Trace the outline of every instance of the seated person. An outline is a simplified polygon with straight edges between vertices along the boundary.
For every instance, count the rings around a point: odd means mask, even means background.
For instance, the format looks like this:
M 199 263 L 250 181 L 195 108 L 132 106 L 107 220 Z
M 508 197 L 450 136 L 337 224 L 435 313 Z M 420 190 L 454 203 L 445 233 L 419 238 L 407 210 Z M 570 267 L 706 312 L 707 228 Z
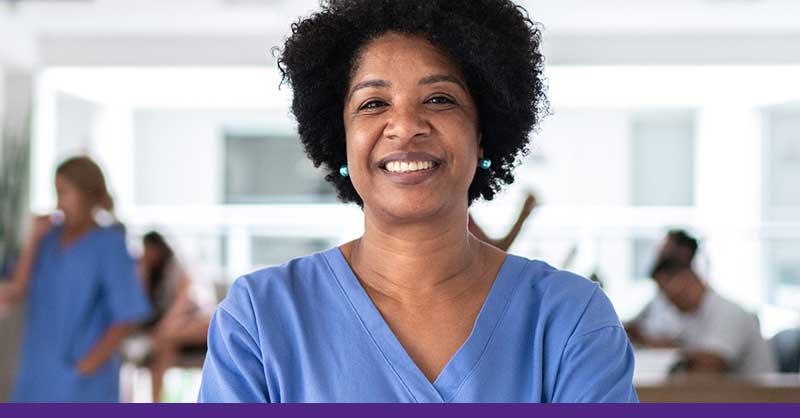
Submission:
M 152 352 L 148 364 L 151 372 L 153 402 L 160 402 L 164 373 L 175 364 L 178 355 L 184 350 L 201 349 L 205 351 L 210 316 L 210 312 L 205 312 L 191 298 L 191 279 L 176 261 L 173 251 L 160 233 L 150 232 L 143 237 L 144 252 L 139 264 L 141 275 L 155 313 L 143 326 L 152 339 Z
M 722 297 L 706 284 L 692 268 L 691 263 L 697 250 L 697 241 L 682 231 L 672 231 L 667 237 L 659 253 L 659 258 L 652 272 L 652 276 L 659 288 L 659 293 L 626 328 L 632 343 L 651 348 L 680 348 L 684 353 L 684 360 L 678 366 L 690 372 L 728 372 L 738 374 L 754 374 L 769 373 L 775 370 L 774 360 L 768 345 L 761 335 L 757 318 L 734 303 Z

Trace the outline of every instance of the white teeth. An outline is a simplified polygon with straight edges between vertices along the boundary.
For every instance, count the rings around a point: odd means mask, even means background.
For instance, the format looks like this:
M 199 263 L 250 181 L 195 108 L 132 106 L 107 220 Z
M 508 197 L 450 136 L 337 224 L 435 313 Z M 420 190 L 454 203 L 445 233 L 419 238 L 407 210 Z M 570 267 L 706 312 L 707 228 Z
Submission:
M 429 169 L 434 166 L 434 161 L 391 161 L 386 164 L 386 170 L 390 172 L 410 172 Z

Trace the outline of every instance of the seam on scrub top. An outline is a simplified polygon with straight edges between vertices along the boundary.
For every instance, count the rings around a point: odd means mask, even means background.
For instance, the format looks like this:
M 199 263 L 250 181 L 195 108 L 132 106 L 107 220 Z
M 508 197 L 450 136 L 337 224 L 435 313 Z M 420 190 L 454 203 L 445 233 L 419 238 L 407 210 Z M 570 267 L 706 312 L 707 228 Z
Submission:
M 263 394 L 268 404 L 270 401 L 270 396 L 268 390 L 268 384 L 266 372 L 266 363 L 263 356 L 263 351 L 257 339 L 255 339 L 244 324 L 234 315 L 226 308 L 221 304 L 218 306 L 218 310 L 223 312 L 236 322 L 246 333 L 251 339 L 254 345 L 258 349 L 256 350 L 258 359 L 261 363 L 262 367 L 262 371 L 265 375 L 264 376 L 264 384 L 267 391 Z M 252 307 L 252 299 L 251 302 L 251 309 Z
M 251 313 L 254 321 L 256 336 L 251 336 L 258 348 L 259 358 L 262 364 L 262 368 L 265 374 L 265 388 L 267 391 L 264 396 L 269 400 L 270 399 L 267 375 L 268 364 L 267 366 L 268 358 L 265 357 L 264 350 L 260 344 L 260 340 L 259 336 L 261 336 L 258 318 L 255 308 L 255 304 L 253 298 L 253 294 L 250 286 L 245 287 L 245 288 L 250 306 Z
M 557 383 L 561 369 L 561 365 L 563 364 L 563 359 L 565 354 L 567 350 L 566 349 L 570 344 L 577 328 L 580 323 L 588 310 L 588 308 L 596 294 L 599 287 L 596 283 L 593 291 L 582 311 L 563 347 L 555 373 L 554 379 Z M 555 395 L 555 386 L 553 391 L 552 396 L 553 398 Z M 552 400 L 549 398 L 548 402 Z
M 232 319 L 244 330 L 251 339 L 255 347 L 257 347 L 259 355 L 259 360 L 264 364 L 261 354 L 261 348 L 257 341 L 250 333 L 245 325 L 234 315 L 227 309 L 220 305 L 218 309 L 228 315 Z
M 622 325 L 610 323 L 608 324 L 602 325 L 590 331 L 581 334 L 574 337 L 576 339 L 584 338 L 590 334 L 605 330 L 609 328 L 615 328 L 622 329 Z M 575 342 L 571 341 L 565 346 L 565 350 L 571 346 Z
M 520 281 L 509 290 L 507 300 L 497 321 L 492 329 L 488 338 L 478 357 L 478 359 L 461 382 L 452 395 L 446 402 L 449 402 L 457 396 L 463 388 L 466 383 L 474 373 L 484 358 L 484 355 L 492 341 L 497 330 L 503 321 L 513 299 L 515 294 L 514 290 L 525 280 L 518 280 Z M 520 276 L 523 277 L 532 262 L 526 259 L 525 265 L 520 272 Z
M 349 295 L 345 290 L 327 256 L 327 254 L 323 254 L 323 258 L 326 263 L 342 293 L 353 311 L 353 312 L 364 330 L 367 334 L 386 363 L 390 368 L 404 388 L 415 402 L 419 403 L 419 400 L 414 395 L 404 380 L 397 371 L 393 364 L 389 360 L 384 352 L 369 329 L 365 324 Z M 337 247 L 335 251 L 340 251 Z

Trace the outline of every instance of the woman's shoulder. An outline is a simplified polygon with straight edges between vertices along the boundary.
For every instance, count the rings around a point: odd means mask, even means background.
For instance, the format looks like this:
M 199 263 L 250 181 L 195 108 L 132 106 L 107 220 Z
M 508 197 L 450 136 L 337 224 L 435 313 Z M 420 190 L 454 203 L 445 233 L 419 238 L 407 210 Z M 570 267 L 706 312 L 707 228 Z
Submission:
M 536 294 L 550 298 L 585 299 L 592 296 L 599 289 L 597 283 L 572 272 L 558 269 L 543 261 L 511 254 L 507 254 L 513 263 L 523 266 L 521 277 L 525 286 L 531 288 Z
M 120 223 L 113 223 L 115 224 L 103 225 L 98 225 L 93 232 L 93 234 L 97 241 L 105 242 L 114 241 L 124 241 L 127 236 L 127 231 L 124 225 Z
M 558 269 L 542 261 L 528 259 L 524 257 L 509 255 L 515 259 L 517 263 L 525 264 L 521 286 L 529 291 L 523 293 L 529 294 L 531 306 L 536 306 L 542 316 L 557 316 L 565 319 L 569 318 L 576 323 L 576 331 L 597 329 L 606 326 L 619 326 L 620 322 L 611 302 L 603 290 L 597 283 L 572 272 Z
M 253 309 L 258 310 L 264 305 L 271 305 L 269 309 L 275 309 L 280 305 L 310 297 L 310 293 L 321 291 L 325 287 L 320 284 L 324 282 L 329 282 L 333 274 L 328 260 L 332 251 L 336 248 L 296 258 L 279 265 L 267 267 L 242 276 L 235 280 L 220 306 L 227 310 L 237 310 L 244 306 L 249 306 Z

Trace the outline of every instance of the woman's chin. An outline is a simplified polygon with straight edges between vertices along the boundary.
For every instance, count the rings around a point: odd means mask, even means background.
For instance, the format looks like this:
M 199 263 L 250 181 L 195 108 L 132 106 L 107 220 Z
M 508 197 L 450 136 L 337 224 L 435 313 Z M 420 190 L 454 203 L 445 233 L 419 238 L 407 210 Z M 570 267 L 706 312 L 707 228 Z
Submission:
M 393 222 L 402 223 L 424 222 L 436 219 L 443 216 L 447 216 L 447 207 L 446 200 L 442 199 L 424 198 L 400 198 L 396 197 L 389 199 L 382 199 L 374 204 L 369 206 L 379 210 L 369 212 L 372 214 L 382 215 Z

